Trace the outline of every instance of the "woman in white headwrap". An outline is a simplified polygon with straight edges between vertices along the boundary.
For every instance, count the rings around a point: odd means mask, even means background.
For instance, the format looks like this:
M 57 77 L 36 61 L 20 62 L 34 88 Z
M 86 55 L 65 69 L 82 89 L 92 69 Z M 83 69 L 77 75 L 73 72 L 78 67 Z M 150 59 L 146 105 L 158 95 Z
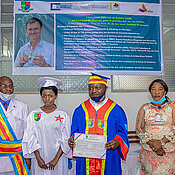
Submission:
M 41 85 L 40 93 L 44 106 L 34 110 L 29 114 L 27 124 L 27 128 L 24 133 L 23 142 L 23 152 L 24 156 L 28 158 L 32 158 L 31 169 L 32 175 L 67 175 L 68 173 L 67 168 L 68 170 L 68 164 L 67 166 L 68 161 L 67 159 L 71 153 L 68 144 L 68 139 L 70 135 L 70 119 L 68 115 L 63 111 L 58 109 L 54 103 L 57 97 L 58 91 L 58 85 L 61 85 L 63 83 L 60 80 L 48 77 L 44 77 L 37 80 Z

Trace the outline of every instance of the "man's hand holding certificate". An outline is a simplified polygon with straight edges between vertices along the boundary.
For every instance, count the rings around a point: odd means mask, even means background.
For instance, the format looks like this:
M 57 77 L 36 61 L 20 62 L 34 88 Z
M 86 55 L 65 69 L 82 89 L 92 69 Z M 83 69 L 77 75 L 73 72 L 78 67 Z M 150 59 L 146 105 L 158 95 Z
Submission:
M 70 138 L 68 142 L 69 146 L 73 149 L 73 156 L 78 157 L 83 157 L 96 158 L 105 159 L 106 157 L 106 150 L 117 149 L 120 144 L 119 141 L 118 141 L 114 139 L 108 142 L 107 141 L 107 136 L 105 135 L 97 135 L 85 134 L 75 133 L 75 134 L 74 138 Z
M 105 145 L 107 141 L 107 136 L 105 135 L 99 135 L 85 134 L 75 133 L 75 135 L 74 140 L 76 145 L 73 151 L 73 156 L 78 157 L 85 157 L 94 158 L 105 159 L 106 157 L 106 152 Z

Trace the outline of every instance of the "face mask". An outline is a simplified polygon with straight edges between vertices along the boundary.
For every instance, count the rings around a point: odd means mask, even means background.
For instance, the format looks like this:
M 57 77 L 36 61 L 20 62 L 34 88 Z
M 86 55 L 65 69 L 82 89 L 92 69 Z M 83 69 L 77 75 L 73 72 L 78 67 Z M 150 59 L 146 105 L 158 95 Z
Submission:
M 102 96 L 96 97 L 90 97 L 93 101 L 98 102 L 102 101 L 105 97 L 105 91 L 104 94 Z
M 6 101 L 11 100 L 11 99 L 13 95 L 14 94 L 3 94 L 1 91 L 0 94 L 0 99 L 3 99 L 1 100 Z
M 166 99 L 164 95 L 160 101 L 158 101 L 158 102 L 153 99 L 150 101 L 155 104 L 160 104 L 164 102 L 165 100 L 166 102 Z

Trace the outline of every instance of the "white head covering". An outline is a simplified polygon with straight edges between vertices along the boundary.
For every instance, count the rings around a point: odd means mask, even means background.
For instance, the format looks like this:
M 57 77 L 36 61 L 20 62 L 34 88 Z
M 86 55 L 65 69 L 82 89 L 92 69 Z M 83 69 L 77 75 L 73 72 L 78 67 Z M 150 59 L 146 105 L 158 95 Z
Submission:
M 49 77 L 42 77 L 38 79 L 38 83 L 42 86 L 40 87 L 45 87 L 54 86 L 58 88 L 58 86 L 62 85 L 63 84 L 61 80 L 55 78 Z

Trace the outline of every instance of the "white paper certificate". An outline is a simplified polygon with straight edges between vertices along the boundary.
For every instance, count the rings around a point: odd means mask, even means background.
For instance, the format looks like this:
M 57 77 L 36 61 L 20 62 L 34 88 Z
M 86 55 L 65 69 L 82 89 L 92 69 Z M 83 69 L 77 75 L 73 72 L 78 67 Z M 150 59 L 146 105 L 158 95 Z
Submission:
M 84 157 L 93 158 L 106 159 L 106 153 L 105 144 L 107 141 L 107 136 L 105 135 L 99 135 L 85 134 L 75 133 L 75 137 L 74 140 L 76 144 L 76 145 L 73 151 L 73 156 L 78 157 Z

